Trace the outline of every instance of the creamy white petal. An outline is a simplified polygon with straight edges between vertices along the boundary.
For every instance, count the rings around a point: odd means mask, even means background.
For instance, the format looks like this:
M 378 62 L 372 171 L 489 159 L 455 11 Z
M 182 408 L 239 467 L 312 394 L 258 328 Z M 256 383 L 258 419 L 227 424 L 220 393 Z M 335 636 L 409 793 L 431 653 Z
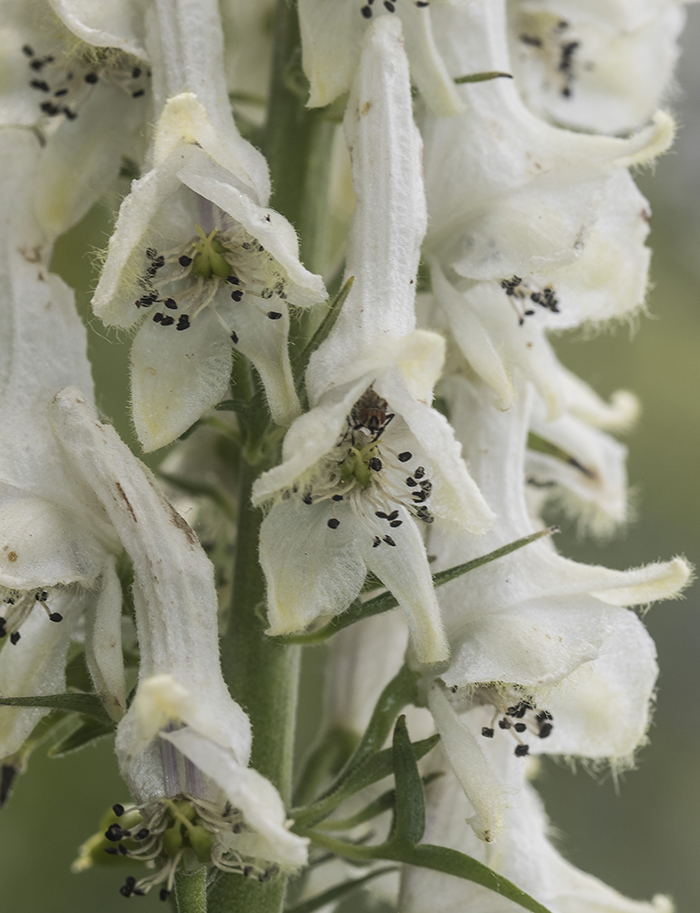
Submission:
M 462 456 L 462 447 L 455 437 L 453 429 L 443 415 L 426 404 L 416 401 L 394 377 L 388 375 L 376 381 L 375 390 L 385 398 L 403 419 L 417 442 L 421 445 L 431 463 L 431 478 L 433 485 L 430 504 L 432 513 L 437 517 L 450 520 L 461 528 L 479 534 L 492 526 L 494 515 L 468 471 Z
M 146 247 L 145 238 L 164 201 L 174 195 L 181 185 L 177 175 L 177 170 L 192 152 L 188 147 L 177 147 L 168 159 L 133 183 L 130 194 L 122 202 L 113 232 L 110 237 L 107 256 L 92 302 L 93 311 L 108 326 L 130 327 L 139 320 L 140 313 L 134 306 L 134 294 L 137 288 L 136 280 L 140 262 L 135 255 L 137 249 Z
M 515 392 L 502 356 L 499 352 L 499 340 L 493 337 L 481 321 L 476 311 L 470 307 L 467 300 L 445 277 L 438 260 L 431 261 L 431 276 L 433 288 L 447 319 L 455 338 L 465 357 L 474 370 L 493 390 L 497 397 L 496 406 L 504 410 L 512 407 L 515 397 Z
M 140 136 L 143 125 L 150 113 L 148 98 L 136 99 L 119 87 L 104 80 L 104 84 L 80 106 L 78 120 L 74 123 L 66 122 L 50 137 L 42 154 L 41 165 L 35 178 L 36 208 L 37 217 L 50 233 L 58 234 L 78 222 L 98 199 L 111 189 L 118 175 L 125 156 L 141 161 L 143 154 L 143 141 Z
M 66 689 L 65 678 L 66 657 L 72 632 L 84 606 L 84 598 L 74 592 L 65 592 L 57 595 L 52 601 L 52 609 L 63 615 L 63 620 L 58 623 L 50 623 L 43 611 L 33 611 L 22 627 L 22 636 L 17 644 L 6 644 L 0 653 L 0 695 L 5 696 L 28 696 L 64 693 Z M 0 707 L 0 759 L 18 750 L 40 720 L 50 711 L 43 708 L 24 708 Z
M 183 720 L 206 736 L 231 749 L 240 762 L 246 764 L 251 743 L 248 717 L 231 699 L 220 670 L 218 650 L 217 603 L 212 566 L 191 529 L 165 499 L 152 476 L 119 439 L 113 429 L 98 422 L 93 409 L 75 389 L 68 388 L 56 395 L 49 409 L 55 435 L 85 481 L 101 501 L 134 565 L 134 601 L 141 656 L 140 680 L 161 674 L 173 676 L 192 702 L 193 712 Z M 120 724 L 119 740 L 122 764 L 127 766 L 155 735 L 158 727 L 151 732 L 136 709 L 130 709 Z
M 410 61 L 411 75 L 428 106 L 436 114 L 442 116 L 451 116 L 465 109 L 461 98 L 440 54 L 433 32 L 429 9 L 415 3 L 399 4 L 399 10 L 403 27 L 407 54 Z
M 22 497 L 13 492 L 0 489 L 0 551 L 0 586 L 21 590 L 77 583 L 89 587 L 100 574 L 106 557 L 103 543 L 96 539 L 94 531 L 84 521 L 82 516 L 41 498 Z M 70 491 L 65 488 L 63 494 L 67 500 L 70 496 Z
M 232 361 L 231 341 L 211 308 L 205 308 L 183 333 L 174 326 L 163 328 L 147 316 L 135 337 L 131 352 L 132 412 L 137 435 L 145 451 L 150 452 L 170 443 L 182 434 L 204 413 L 224 398 L 229 382 Z
M 266 204 L 270 194 L 270 185 L 266 161 L 259 151 L 239 135 L 227 105 L 228 114 L 218 119 L 193 91 L 183 91 L 179 94 L 170 95 L 165 102 L 155 130 L 153 158 L 156 167 L 166 160 L 178 146 L 193 144 L 199 145 L 211 159 L 227 171 L 229 180 L 237 183 L 261 205 Z
M 289 488 L 331 450 L 346 427 L 346 419 L 353 405 L 367 388 L 366 378 L 362 378 L 359 382 L 343 392 L 342 400 L 337 397 L 326 397 L 324 401 L 297 419 L 286 434 L 283 444 L 282 461 L 278 466 L 262 474 L 255 482 L 253 488 L 253 502 L 256 506 L 284 488 Z
M 554 729 L 544 742 L 534 738 L 530 743 L 531 751 L 609 759 L 614 766 L 626 766 L 633 757 L 635 749 L 643 743 L 650 720 L 650 709 L 658 672 L 654 642 L 634 613 L 619 609 L 607 612 L 607 630 L 603 648 L 595 658 L 580 667 L 547 696 L 547 707 L 554 715 Z
M 286 825 L 285 809 L 279 793 L 267 779 L 253 769 L 241 765 L 230 753 L 211 740 L 201 736 L 188 727 L 174 732 L 163 732 L 162 737 L 170 742 L 205 774 L 219 785 L 232 805 L 242 811 L 246 825 L 253 830 L 253 843 L 249 839 L 245 848 L 250 854 L 279 864 L 286 867 L 296 867 L 306 864 L 308 840 L 291 833 Z M 232 839 L 233 846 L 238 842 Z
M 531 430 L 572 457 L 575 463 L 535 450 L 526 451 L 526 476 L 528 483 L 528 492 L 533 491 L 549 502 L 555 503 L 565 514 L 577 520 L 580 531 L 589 531 L 594 535 L 607 536 L 627 520 L 627 479 L 626 466 L 627 448 L 603 432 L 570 415 L 566 415 L 554 422 L 546 422 L 536 410 L 531 423 Z
M 559 383 L 564 390 L 568 410 L 571 414 L 593 426 L 609 431 L 623 432 L 633 427 L 639 417 L 642 405 L 634 394 L 626 390 L 614 391 L 608 403 L 596 393 L 591 387 L 573 373 L 562 367 L 560 372 Z
M 403 611 L 410 631 L 412 645 L 419 663 L 436 664 L 449 658 L 449 648 L 434 589 L 424 543 L 416 524 L 406 509 L 399 506 L 397 512 L 402 525 L 391 530 L 391 537 L 396 546 L 385 546 L 373 547 L 372 535 L 357 536 L 358 547 L 368 569 L 374 573 L 394 595 Z
M 127 708 L 126 684 L 122 648 L 122 589 L 116 569 L 116 560 L 111 556 L 104 564 L 98 592 L 90 609 L 86 614 L 85 658 L 97 693 L 110 716 L 116 720 L 121 719 Z
M 261 308 L 260 301 L 244 295 L 241 301 L 234 303 L 225 294 L 219 296 L 218 310 L 225 323 L 236 335 L 235 348 L 252 362 L 261 379 L 272 418 L 276 424 L 287 426 L 300 414 L 300 408 L 290 364 L 288 341 L 289 325 L 289 310 L 283 301 L 275 302 L 276 314 L 282 314 L 280 318 L 271 320 Z
M 524 782 L 524 768 L 521 764 L 520 771 L 507 769 L 501 773 L 503 783 L 511 792 L 511 808 L 507 814 L 508 829 L 494 848 L 481 843 L 462 823 L 469 806 L 456 779 L 448 774 L 427 787 L 427 818 L 426 841 L 459 850 L 487 864 L 556 913 L 673 913 L 673 905 L 669 899 L 658 895 L 649 903 L 629 900 L 594 877 L 575 868 L 558 853 L 547 839 L 548 823 L 539 798 L 532 787 Z M 403 874 L 399 904 L 402 913 L 461 913 L 466 909 L 487 913 L 516 913 L 521 907 L 484 888 L 463 880 L 422 869 L 406 867 Z
M 358 376 L 353 367 L 366 353 L 408 334 L 415 328 L 415 283 L 421 244 L 427 223 L 421 167 L 421 139 L 413 120 L 408 66 L 401 42 L 400 23 L 392 17 L 383 16 L 370 26 L 363 45 L 362 62 L 358 70 L 345 119 L 345 130 L 353 167 L 353 180 L 357 201 L 351 229 L 345 277 L 354 276 L 353 286 L 330 336 L 313 355 L 306 376 L 312 403 L 332 384 L 342 384 Z
M 144 47 L 144 28 L 143 21 L 146 4 L 145 0 L 100 0 L 99 4 L 90 0 L 49 0 L 50 5 L 66 26 L 76 35 L 86 42 L 99 47 L 116 47 L 142 59 L 147 59 Z
M 635 129 L 647 119 L 662 99 L 679 54 L 677 39 L 686 19 L 680 3 L 663 3 L 631 25 L 632 16 L 627 15 L 624 25 L 607 11 L 587 7 L 560 12 L 561 3 L 549 0 L 531 0 L 525 3 L 509 3 L 510 43 L 514 74 L 525 101 L 533 112 L 576 129 L 613 133 L 622 133 Z
M 467 820 L 479 840 L 489 843 L 497 839 L 503 827 L 503 815 L 507 805 L 506 796 L 491 766 L 466 722 L 461 721 L 442 690 L 437 684 L 430 688 L 428 696 L 429 707 L 441 737 L 441 744 L 452 769 L 476 814 Z
M 286 293 L 290 303 L 300 307 L 306 307 L 319 302 L 327 297 L 322 278 L 307 271 L 299 261 L 299 245 L 296 233 L 290 222 L 274 210 L 261 206 L 231 183 L 226 169 L 200 152 L 196 151 L 177 172 L 180 180 L 201 196 L 212 201 L 239 223 L 277 260 L 289 279 L 289 284 Z
M 260 538 L 260 560 L 267 582 L 268 634 L 283 634 L 301 630 L 319 616 L 338 614 L 346 609 L 359 592 L 366 574 L 360 543 L 367 534 L 358 524 L 348 506 L 327 501 L 306 505 L 295 500 L 281 501 L 274 505 L 262 523 Z M 335 517 L 341 521 L 336 529 L 329 529 L 327 521 Z

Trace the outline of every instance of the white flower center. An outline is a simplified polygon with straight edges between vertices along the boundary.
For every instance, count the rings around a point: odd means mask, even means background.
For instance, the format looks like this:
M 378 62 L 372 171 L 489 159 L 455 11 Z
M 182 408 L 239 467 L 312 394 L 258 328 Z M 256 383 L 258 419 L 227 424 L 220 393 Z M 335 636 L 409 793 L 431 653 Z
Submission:
M 315 469 L 313 481 L 295 488 L 304 503 L 309 505 L 329 500 L 337 504 L 339 514 L 347 507 L 373 538 L 374 548 L 384 544 L 396 546 L 390 531 L 403 525 L 396 507 L 404 507 L 416 518 L 428 524 L 434 521 L 427 504 L 431 496 L 432 484 L 423 465 L 419 465 L 412 451 L 396 449 L 386 433 L 395 417 L 388 409 L 388 404 L 370 388 L 356 403 L 347 419 L 347 428 L 334 449 Z M 337 529 L 342 521 L 338 516 L 328 520 L 329 529 Z
M 190 328 L 194 319 L 207 307 L 211 308 L 234 343 L 238 343 L 238 336 L 226 323 L 216 310 L 215 299 L 222 287 L 231 286 L 231 299 L 238 304 L 244 295 L 271 320 L 279 320 L 283 314 L 262 304 L 276 295 L 283 302 L 287 297 L 287 277 L 280 265 L 253 236 L 241 227 L 230 231 L 213 229 L 208 235 L 196 224 L 197 235 L 185 244 L 161 253 L 153 246 L 145 249 L 143 270 L 137 281 L 144 293 L 134 303 L 139 309 L 162 305 L 153 315 L 153 322 L 164 328 L 173 327 L 180 332 Z

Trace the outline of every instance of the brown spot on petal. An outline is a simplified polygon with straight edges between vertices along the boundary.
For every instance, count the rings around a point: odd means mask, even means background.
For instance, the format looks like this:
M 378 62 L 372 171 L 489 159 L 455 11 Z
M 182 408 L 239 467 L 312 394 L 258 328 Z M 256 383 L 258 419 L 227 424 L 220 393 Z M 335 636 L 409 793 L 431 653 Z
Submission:
M 120 496 L 124 501 L 128 511 L 134 521 L 138 523 L 136 515 L 130 502 L 120 483 L 118 482 L 115 484 Z
M 13 550 L 8 553 L 7 558 L 8 561 L 13 563 L 17 561 L 18 559 L 18 555 L 16 551 Z
M 362 107 L 360 112 L 363 116 L 368 114 L 372 106 L 372 102 L 368 100 L 365 103 Z
M 29 263 L 37 263 L 41 261 L 41 255 L 42 249 L 40 245 L 37 245 L 30 249 L 26 248 L 18 248 L 18 251 L 25 261 Z
M 192 546 L 197 547 L 199 543 L 197 536 L 188 524 L 169 502 L 165 502 L 169 508 L 173 524 L 184 532 L 189 542 Z

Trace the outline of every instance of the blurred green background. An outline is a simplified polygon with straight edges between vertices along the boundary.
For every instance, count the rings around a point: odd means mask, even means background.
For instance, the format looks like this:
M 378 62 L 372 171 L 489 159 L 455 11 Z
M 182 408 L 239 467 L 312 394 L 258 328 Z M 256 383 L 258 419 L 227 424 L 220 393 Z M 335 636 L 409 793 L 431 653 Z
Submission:
M 649 307 L 652 317 L 643 319 L 632 340 L 627 329 L 586 341 L 572 335 L 557 344 L 562 360 L 605 395 L 622 386 L 638 394 L 645 408 L 639 426 L 628 436 L 630 481 L 637 493 L 639 519 L 614 541 L 603 546 L 579 541 L 567 531 L 558 538 L 558 546 L 573 558 L 622 568 L 682 553 L 700 565 L 700 307 L 700 62 L 691 50 L 700 46 L 700 8 L 691 6 L 676 94 L 670 101 L 682 127 L 674 152 L 662 158 L 654 174 L 637 176 L 654 209 L 651 242 L 654 252 Z M 658 605 L 644 619 L 658 647 L 661 670 L 657 707 L 649 745 L 639 755 L 639 769 L 623 776 L 617 792 L 611 778 L 571 772 L 548 759 L 538 783 L 555 827 L 563 833 L 557 843 L 570 860 L 631 897 L 647 899 L 659 892 L 673 894 L 679 913 L 700 911 L 699 851 L 700 847 L 700 589 L 693 587 L 684 601 Z M 63 760 L 47 760 L 38 750 L 8 806 L 0 814 L 0 907 L 4 913 L 112 913 L 128 902 L 118 894 L 123 872 L 98 870 L 72 876 L 68 868 L 80 843 L 94 830 L 99 816 L 111 804 L 126 797 L 108 741 Z M 68 242 L 57 250 L 55 266 L 79 292 L 79 303 L 90 327 L 90 348 L 101 408 L 127 440 L 134 440 L 123 412 L 129 349 L 88 318 L 91 257 L 75 262 L 67 258 Z M 83 250 L 102 247 L 110 224 L 107 210 L 97 210 L 72 233 Z M 164 909 L 156 895 L 131 901 L 140 910 Z M 311 677 L 307 676 L 307 708 L 316 708 Z

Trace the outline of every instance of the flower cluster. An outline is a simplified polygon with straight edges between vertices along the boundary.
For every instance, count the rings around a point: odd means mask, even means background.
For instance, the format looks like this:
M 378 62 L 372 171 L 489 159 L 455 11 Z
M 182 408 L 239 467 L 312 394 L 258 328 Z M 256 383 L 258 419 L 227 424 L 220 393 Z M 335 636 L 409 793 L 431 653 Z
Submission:
M 213 0 L 35 0 L 8 5 L 0 129 L 0 271 L 0 424 L 4 442 L 0 457 L 0 805 L 39 739 L 63 740 L 67 714 L 76 745 L 111 731 L 130 802 L 116 801 L 74 865 L 142 863 L 120 888 L 125 898 L 156 891 L 164 901 L 186 875 L 207 866 L 255 886 L 280 910 L 287 877 L 307 864 L 322 803 L 353 781 L 353 754 L 338 755 L 290 813 L 290 774 L 266 777 L 251 747 L 279 723 L 279 755 L 290 766 L 296 682 L 274 679 L 289 643 L 334 635 L 321 734 L 381 750 L 379 717 L 411 703 L 410 730 L 440 739 L 425 763 L 428 838 L 483 863 L 551 910 L 667 911 L 667 899 L 635 904 L 570 866 L 548 843 L 546 817 L 529 779 L 535 755 L 552 754 L 625 768 L 646 739 L 657 673 L 654 645 L 634 608 L 680 595 L 692 573 L 683 557 L 623 571 L 576 563 L 555 550 L 543 518 L 554 508 L 581 530 L 607 536 L 627 520 L 626 448 L 610 435 L 635 421 L 638 402 L 625 390 L 605 401 L 560 363 L 549 338 L 560 330 L 624 320 L 642 310 L 647 286 L 649 208 L 628 171 L 667 150 L 675 133 L 672 118 L 660 108 L 675 59 L 684 12 L 675 2 L 585 4 L 580 0 L 299 0 L 296 4 Z M 93 314 L 106 327 L 132 331 L 130 410 L 138 444 L 148 453 L 178 442 L 152 473 L 98 414 L 84 329 L 70 288 L 50 270 L 55 241 L 100 201 L 121 199 L 92 299 Z M 506 910 L 496 892 L 417 862 L 374 884 L 401 913 Z M 396 790 L 378 811 L 397 806 L 385 845 L 352 829 L 365 818 L 347 816 L 348 847 L 398 847 L 400 772 L 395 766 Z M 379 695 L 403 674 L 413 685 L 402 706 Z M 69 658 L 83 652 L 93 691 L 71 679 Z M 296 882 L 300 898 L 318 883 L 317 867 Z M 334 765 L 341 779 L 317 796 Z M 257 649 L 270 667 L 253 669 Z M 220 625 L 229 648 L 220 661 Z M 277 15 L 274 56 L 269 25 Z

